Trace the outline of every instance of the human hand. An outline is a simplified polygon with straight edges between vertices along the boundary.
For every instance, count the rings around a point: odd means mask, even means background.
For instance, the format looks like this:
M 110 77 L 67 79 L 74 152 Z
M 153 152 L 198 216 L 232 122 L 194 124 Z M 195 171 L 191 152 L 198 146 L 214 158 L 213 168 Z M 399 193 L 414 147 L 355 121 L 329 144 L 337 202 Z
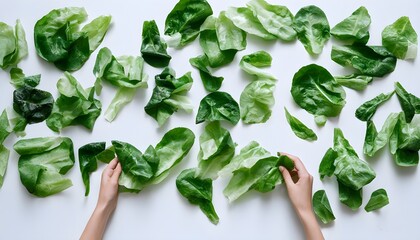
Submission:
M 118 180 L 122 170 L 121 168 L 121 164 L 119 163 L 117 158 L 114 158 L 103 171 L 101 179 L 101 183 L 99 195 L 98 199 L 97 208 L 101 208 L 105 210 L 110 213 L 116 208 L 118 197 Z

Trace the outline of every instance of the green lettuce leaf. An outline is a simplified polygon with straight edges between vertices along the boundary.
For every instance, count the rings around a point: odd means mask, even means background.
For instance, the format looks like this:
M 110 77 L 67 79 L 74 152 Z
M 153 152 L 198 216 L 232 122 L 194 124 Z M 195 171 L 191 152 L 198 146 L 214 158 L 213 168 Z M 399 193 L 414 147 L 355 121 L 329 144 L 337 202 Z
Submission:
M 418 37 L 416 32 L 412 26 L 410 21 L 407 16 L 401 17 L 392 24 L 384 28 L 382 32 L 382 45 L 399 59 L 412 59 L 416 58 L 418 45 Z
M 10 76 L 11 80 L 10 82 L 17 88 L 23 87 L 24 86 L 35 87 L 39 84 L 41 76 L 40 74 L 26 77 L 22 69 L 18 68 L 12 68 L 10 71 Z
M 395 113 L 391 113 L 387 118 L 379 133 L 378 133 L 374 124 L 370 119 L 367 123 L 367 128 L 365 136 L 365 140 L 363 148 L 364 154 L 365 154 L 371 157 L 378 151 L 384 147 L 388 142 L 392 134 L 397 123 L 399 118 L 399 114 Z
M 375 211 L 389 204 L 389 201 L 388 196 L 386 190 L 381 188 L 376 190 L 372 193 L 370 198 L 368 202 L 365 207 L 365 211 L 368 212 Z
M 2 187 L 7 168 L 9 156 L 10 154 L 10 150 L 6 148 L 3 144 L 0 144 L 0 188 Z
M 352 75 L 342 76 L 336 76 L 334 77 L 337 83 L 343 86 L 353 89 L 357 91 L 360 91 L 365 89 L 369 83 L 373 81 L 373 77 L 356 74 L 350 74 Z
M 326 152 L 321 161 L 319 166 L 319 170 L 318 171 L 320 175 L 320 179 L 323 180 L 325 176 L 331 177 L 334 173 L 335 171 L 335 167 L 334 163 L 338 156 L 336 151 L 332 148 L 329 148 Z
M 240 118 L 240 112 L 238 103 L 227 93 L 223 92 L 214 92 L 209 94 L 202 99 L 197 113 L 196 120 L 196 125 L 205 121 L 211 121 L 224 120 L 228 121 L 234 125 L 236 125 Z
M 8 25 L 0 21 L 0 41 L 1 45 L 0 50 L 0 68 L 4 69 L 15 66 L 24 58 L 28 55 L 28 49 L 27 45 L 25 32 L 21 23 L 19 19 L 16 22 L 15 29 Z
M 167 46 L 164 40 L 160 38 L 159 30 L 154 20 L 150 21 L 143 21 L 142 39 L 141 52 L 142 56 L 147 63 L 152 66 L 157 67 L 164 67 L 168 66 L 171 59 L 166 50 Z
M 349 187 L 342 183 L 338 180 L 339 196 L 339 201 L 353 210 L 356 210 L 361 206 L 362 202 L 362 189 L 356 190 L 353 189 Z
M 240 68 L 249 74 L 257 76 L 258 79 L 263 79 L 276 80 L 276 77 L 271 74 L 265 72 L 265 71 L 261 70 L 261 68 L 271 66 L 272 58 L 270 54 L 264 51 L 258 51 L 248 55 L 244 55 L 241 59 L 240 64 Z
M 275 83 L 271 80 L 259 80 L 249 83 L 245 88 L 241 94 L 240 99 L 240 107 L 241 117 L 243 122 L 248 124 L 263 123 L 267 121 L 270 117 L 272 113 L 272 108 L 275 103 L 274 95 Z
M 51 93 L 41 90 L 27 86 L 23 86 L 13 91 L 13 109 L 19 114 L 24 117 L 27 123 L 29 124 L 42 122 L 49 117 L 52 111 L 54 103 L 54 99 L 51 94 Z
M 205 89 L 210 92 L 214 92 L 220 89 L 222 83 L 224 79 L 223 77 L 219 77 L 213 76 L 211 72 L 208 69 L 209 64 L 207 56 L 203 55 L 196 57 L 189 60 L 190 64 L 199 70 L 201 80 L 202 80 Z
M 364 103 L 356 109 L 355 115 L 359 120 L 363 121 L 367 121 L 371 119 L 380 105 L 381 105 L 390 99 L 394 93 L 394 91 L 389 93 L 385 94 L 382 93 L 374 98 Z
M 420 112 L 419 105 L 420 107 L 420 99 L 410 93 L 407 92 L 399 82 L 395 82 L 395 91 L 397 95 L 400 105 L 404 113 L 407 123 L 411 122 L 412 119 L 416 113 L 419 114 Z
M 325 224 L 327 224 L 335 220 L 335 217 L 332 210 L 327 196 L 325 190 L 319 190 L 313 194 L 312 203 L 314 211 L 317 217 Z
M 371 19 L 367 9 L 365 7 L 361 6 L 348 17 L 339 23 L 331 29 L 331 34 L 338 39 L 348 41 L 352 43 L 356 42 L 357 43 L 366 44 L 368 41 L 370 36 L 368 30 L 371 23 Z
M 226 15 L 226 11 L 221 11 L 219 16 L 216 20 L 215 25 L 216 33 L 219 45 L 220 50 L 229 50 L 231 49 L 240 51 L 245 49 L 247 45 L 246 36 L 246 32 L 236 27 L 230 19 Z
M 89 196 L 90 186 L 90 182 L 89 178 L 91 173 L 97 170 L 97 165 L 98 155 L 105 151 L 106 143 L 104 142 L 96 142 L 94 143 L 90 143 L 83 146 L 79 148 L 78 152 L 79 160 L 79 165 L 83 181 L 84 184 L 86 189 L 85 192 L 85 196 Z
M 304 140 L 312 141 L 316 141 L 317 140 L 317 136 L 312 129 L 309 128 L 305 125 L 298 119 L 291 115 L 286 108 L 284 108 L 287 121 L 289 124 L 292 130 L 296 136 Z

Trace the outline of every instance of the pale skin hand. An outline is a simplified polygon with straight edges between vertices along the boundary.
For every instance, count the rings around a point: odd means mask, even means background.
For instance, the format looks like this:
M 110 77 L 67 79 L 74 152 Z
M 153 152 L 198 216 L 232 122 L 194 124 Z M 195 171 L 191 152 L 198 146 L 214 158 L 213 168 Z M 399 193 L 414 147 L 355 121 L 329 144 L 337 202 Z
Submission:
M 118 180 L 121 173 L 121 165 L 115 157 L 108 165 L 105 169 L 102 174 L 100 190 L 98 200 L 96 207 L 85 228 L 80 238 L 82 240 L 98 240 L 102 239 L 105 229 L 106 225 L 111 214 L 115 209 L 117 205 L 118 195 Z
M 312 193 L 313 177 L 309 173 L 299 158 L 295 156 L 285 153 L 280 153 L 283 155 L 287 155 L 290 159 L 294 161 L 295 167 L 290 173 L 286 168 L 281 166 L 280 170 L 283 176 L 287 189 L 289 197 L 296 212 L 304 228 L 305 233 L 307 240 L 323 240 L 324 238 L 319 225 L 315 217 L 312 207 Z

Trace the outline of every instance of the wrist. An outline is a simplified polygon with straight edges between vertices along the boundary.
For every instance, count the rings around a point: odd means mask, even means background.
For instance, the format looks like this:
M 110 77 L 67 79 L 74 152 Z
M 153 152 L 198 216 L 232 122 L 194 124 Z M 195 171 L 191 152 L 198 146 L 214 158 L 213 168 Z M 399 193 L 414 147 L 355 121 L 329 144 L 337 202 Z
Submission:
M 115 208 L 113 207 L 109 204 L 98 202 L 96 206 L 94 211 L 102 215 L 109 216 Z

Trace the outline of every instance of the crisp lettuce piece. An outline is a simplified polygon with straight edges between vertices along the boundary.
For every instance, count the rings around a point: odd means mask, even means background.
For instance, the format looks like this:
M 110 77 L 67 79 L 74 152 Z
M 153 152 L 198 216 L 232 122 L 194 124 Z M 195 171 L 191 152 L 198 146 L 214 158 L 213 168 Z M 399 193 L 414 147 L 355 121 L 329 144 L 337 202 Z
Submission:
M 212 121 L 225 120 L 229 122 L 234 125 L 238 124 L 240 117 L 240 112 L 238 103 L 226 92 L 213 92 L 204 97 L 200 102 L 200 105 L 197 113 L 196 120 L 196 125 L 205 121 Z
M 246 32 L 242 30 L 235 26 L 231 20 L 226 16 L 226 12 L 222 11 L 219 15 L 215 22 L 215 28 L 218 41 L 220 50 L 227 50 L 231 49 L 240 51 L 245 49 L 247 45 L 246 36 Z
M 31 76 L 25 76 L 22 69 L 18 68 L 12 68 L 10 71 L 10 76 L 11 80 L 10 83 L 14 85 L 17 89 L 18 88 L 25 86 L 34 87 L 38 86 L 39 82 L 40 82 L 41 76 L 40 74 Z
M 160 37 L 159 31 L 155 21 L 154 20 L 150 21 L 143 21 L 142 39 L 141 52 L 142 56 L 146 62 L 150 65 L 154 67 L 164 67 L 168 66 L 171 59 L 166 50 L 167 46 L 166 42 Z
M 212 180 L 209 178 L 196 177 L 196 169 L 186 169 L 181 172 L 178 176 L 176 180 L 176 186 L 180 194 L 188 200 L 191 204 L 198 205 L 202 211 L 213 224 L 217 225 L 219 221 L 219 217 L 215 211 L 212 202 L 212 191 L 213 193 Z
M 10 154 L 10 150 L 6 148 L 3 144 L 0 144 L 0 188 L 2 187 L 7 168 L 9 156 Z
M 12 131 L 12 128 L 11 128 L 6 110 L 3 110 L 2 114 L 0 116 L 0 188 L 2 187 L 4 179 L 5 174 L 7 169 L 8 161 L 10 153 L 9 149 L 6 148 L 3 144 L 4 141 L 9 135 Z
M 274 106 L 275 102 L 274 96 L 275 84 L 272 80 L 258 80 L 252 82 L 246 86 L 240 96 L 240 106 L 241 118 L 243 122 L 248 124 L 263 123 L 267 121 L 270 117 L 272 113 L 272 107 Z
M 356 109 L 355 115 L 359 120 L 363 121 L 367 121 L 371 119 L 375 113 L 379 106 L 380 106 L 391 98 L 394 93 L 394 91 L 391 92 L 386 94 L 381 93 L 377 96 L 374 98 L 364 103 Z
M 327 224 L 335 220 L 335 217 L 332 210 L 327 196 L 325 190 L 319 190 L 313 194 L 312 203 L 314 211 L 317 217 L 325 224 Z
M 111 23 L 111 16 L 100 16 L 84 26 L 80 31 L 78 30 L 81 23 L 87 19 L 87 14 L 84 8 L 72 7 L 66 8 L 54 9 L 37 21 L 34 28 L 34 35 L 35 47 L 38 55 L 46 61 L 54 63 L 56 67 L 64 71 L 75 71 L 81 68 L 89 58 L 91 54 L 101 43 Z
M 412 59 L 416 58 L 418 45 L 418 37 L 416 32 L 412 26 L 410 21 L 407 16 L 403 16 L 397 20 L 392 24 L 386 27 L 382 32 L 382 45 L 399 59 Z
M 73 144 L 70 138 L 64 137 L 51 137 L 47 138 L 36 138 L 19 140 L 14 146 L 15 151 L 21 155 L 18 162 L 18 168 L 22 184 L 25 186 L 29 193 L 39 197 L 46 197 L 60 192 L 72 186 L 71 180 L 64 177 L 64 176 L 73 166 L 75 162 L 73 148 Z
M 155 76 L 155 80 L 156 84 L 155 88 L 153 89 L 153 93 L 148 103 L 144 108 L 146 113 L 152 117 L 157 121 L 159 126 L 163 125 L 173 113 L 181 109 L 187 112 L 192 112 L 192 106 L 189 100 L 185 95 L 191 88 L 193 81 L 190 71 L 179 78 L 177 78 L 173 69 L 169 68 L 165 68 L 161 74 Z
M 79 158 L 79 165 L 82 177 L 82 179 L 86 189 L 85 192 L 85 196 L 88 196 L 90 191 L 90 183 L 89 176 L 90 178 L 90 173 L 94 172 L 97 168 L 97 164 L 98 156 L 105 151 L 106 143 L 104 142 L 96 142 L 94 143 L 90 143 L 83 146 L 79 148 L 78 152 Z
M 319 170 L 318 171 L 320 175 L 320 179 L 323 180 L 325 176 L 331 177 L 334 173 L 335 171 L 335 167 L 334 163 L 338 156 L 336 150 L 335 152 L 333 148 L 329 148 L 326 152 L 321 161 L 319 166 Z
M 211 7 L 206 0 L 180 0 L 174 7 L 171 11 L 166 18 L 165 23 L 165 35 L 171 36 L 173 38 L 168 43 L 172 42 L 171 46 L 179 47 L 180 45 L 181 47 L 191 42 L 197 37 L 200 31 L 200 27 L 206 19 L 209 16 L 213 14 L 212 8 Z
M 369 76 L 362 75 L 356 74 L 350 74 L 352 75 L 342 76 L 336 76 L 334 77 L 337 83 L 348 88 L 355 89 L 353 90 L 359 91 L 364 90 L 367 86 L 369 83 L 373 81 L 373 77 Z
M 273 40 L 277 38 L 277 37 L 266 30 L 259 20 L 249 8 L 243 7 L 236 8 L 234 7 L 229 7 L 225 12 L 226 17 L 232 21 L 235 26 L 252 35 L 257 36 L 266 40 Z
M 218 173 L 224 166 L 228 164 L 233 157 L 235 153 L 235 145 L 228 130 L 220 126 L 220 121 L 209 122 L 205 128 L 204 132 L 201 134 L 199 139 L 200 143 L 200 150 L 198 156 L 198 167 L 196 171 L 197 176 L 203 179 L 209 178 L 214 180 L 218 177 Z
M 391 113 L 387 118 L 379 133 L 378 133 L 374 124 L 370 119 L 367 123 L 367 128 L 365 136 L 365 140 L 363 148 L 364 154 L 365 154 L 371 157 L 378 151 L 384 147 L 388 142 L 391 136 L 398 121 L 399 114 L 395 113 Z
M 356 190 L 353 189 L 342 183 L 338 179 L 339 197 L 340 202 L 347 206 L 351 209 L 353 210 L 357 210 L 362 204 L 362 189 Z
M 378 189 L 373 192 L 372 193 L 370 198 L 368 202 L 365 207 L 365 211 L 368 212 L 375 211 L 389 204 L 389 199 L 387 193 L 385 189 L 381 188 L 382 189 Z
M 378 77 L 382 77 L 387 74 L 393 72 L 396 66 L 396 57 L 393 55 L 383 47 L 379 46 L 351 45 L 347 46 L 333 46 L 331 53 L 331 59 L 337 63 L 343 66 L 350 66 L 357 70 L 362 74 L 368 76 Z
M 94 98 L 94 88 L 84 89 L 76 79 L 69 73 L 65 72 L 63 77 L 58 80 L 57 84 L 57 88 L 60 94 L 55 103 L 52 112 L 46 121 L 48 127 L 53 131 L 58 132 L 65 127 L 72 125 L 81 125 L 92 131 L 96 120 L 101 112 L 101 105 L 100 101 Z
M 28 49 L 26 40 L 26 36 L 22 25 L 19 19 L 16 22 L 15 29 L 8 25 L 0 21 L 0 68 L 4 69 L 15 66 L 25 57 L 28 55 Z
M 13 130 L 10 124 L 7 112 L 6 110 L 3 110 L 0 116 L 0 143 L 1 145 L 10 134 Z
M 321 53 L 325 44 L 329 40 L 330 36 L 330 28 L 328 20 L 325 14 L 321 9 L 313 5 L 312 5 L 301 8 L 295 15 L 293 27 L 297 33 L 297 37 L 304 46 L 307 52 L 311 55 L 317 55 Z
M 368 41 L 370 36 L 368 30 L 371 23 L 371 19 L 367 9 L 365 7 L 361 6 L 348 17 L 333 27 L 330 32 L 336 38 L 342 40 L 348 41 L 352 43 L 356 42 L 357 43 L 366 44 Z
M 298 119 L 291 115 L 286 108 L 284 108 L 287 121 L 289 124 L 292 130 L 296 136 L 304 140 L 312 141 L 316 141 L 317 140 L 317 136 L 312 129 L 309 128 L 305 125 Z
M 223 77 L 219 77 L 213 76 L 211 72 L 208 69 L 209 64 L 208 59 L 206 55 L 202 55 L 197 57 L 189 59 L 190 64 L 199 70 L 201 80 L 205 89 L 210 92 L 214 92 L 220 89 L 222 83 L 224 79 Z
M 26 122 L 29 124 L 42 122 L 49 117 L 52 111 L 54 103 L 54 99 L 51 94 L 51 93 L 41 90 L 27 86 L 23 86 L 13 91 L 13 107 L 16 112 L 25 118 Z
M 259 79 L 263 79 L 276 80 L 276 77 L 271 74 L 267 73 L 263 70 L 261 68 L 267 67 L 271 66 L 272 58 L 270 54 L 264 51 L 258 51 L 248 55 L 244 55 L 241 59 L 240 64 L 240 68 L 249 74 L 254 75 Z
M 284 41 L 292 41 L 296 39 L 297 34 L 293 27 L 293 23 L 294 17 L 287 7 L 278 5 L 272 5 L 263 0 L 252 0 L 246 4 L 258 19 L 264 28 L 270 33 L 274 35 L 278 38 Z
M 399 82 L 395 82 L 395 91 L 397 95 L 400 105 L 404 113 L 407 123 L 411 122 L 415 114 L 419 114 L 420 112 L 420 99 L 412 94 L 407 92 Z

